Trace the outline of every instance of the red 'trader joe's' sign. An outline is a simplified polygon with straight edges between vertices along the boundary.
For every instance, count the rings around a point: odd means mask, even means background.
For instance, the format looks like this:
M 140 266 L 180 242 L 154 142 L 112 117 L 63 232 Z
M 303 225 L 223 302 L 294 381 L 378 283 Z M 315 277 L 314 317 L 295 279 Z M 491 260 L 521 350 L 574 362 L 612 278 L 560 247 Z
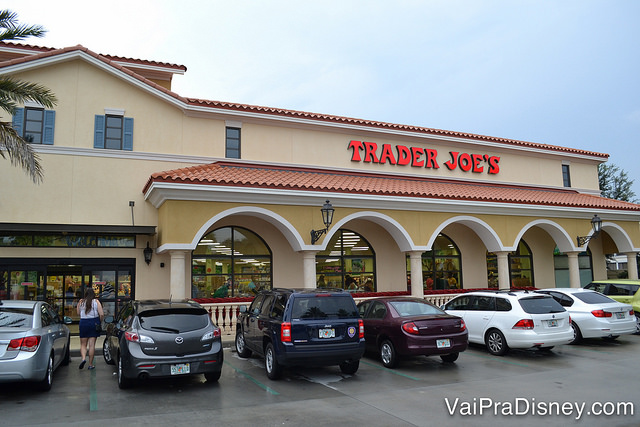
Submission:
M 378 144 L 371 142 L 351 140 L 348 147 L 352 152 L 351 161 L 358 162 L 386 164 L 405 166 L 436 169 L 440 168 L 437 157 L 437 150 L 418 147 L 408 147 L 396 144 L 395 149 L 389 144 L 384 144 L 378 149 Z M 450 170 L 459 169 L 465 172 L 482 173 L 495 174 L 499 173 L 499 165 L 500 157 L 478 154 L 463 153 L 450 151 L 448 160 L 443 164 Z

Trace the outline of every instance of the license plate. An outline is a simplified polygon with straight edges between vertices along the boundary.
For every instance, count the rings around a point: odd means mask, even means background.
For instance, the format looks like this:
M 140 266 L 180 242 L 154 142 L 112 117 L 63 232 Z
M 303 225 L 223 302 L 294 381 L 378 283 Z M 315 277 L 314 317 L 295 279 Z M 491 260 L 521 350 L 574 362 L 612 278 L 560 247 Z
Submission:
M 548 321 L 548 326 L 551 327 L 557 327 L 558 325 L 558 321 L 556 320 L 548 320 L 547 323 Z
M 177 364 L 171 365 L 171 375 L 178 375 L 189 374 L 190 372 L 190 366 L 189 362 L 184 364 Z
M 616 314 L 616 318 L 621 319 L 625 318 L 625 313 L 623 312 L 617 312 Z
M 436 341 L 437 348 L 447 348 L 451 347 L 450 339 L 440 339 Z
M 319 338 L 323 338 L 321 339 L 328 338 L 334 338 L 335 336 L 335 329 L 333 328 L 327 328 L 323 329 L 319 329 Z

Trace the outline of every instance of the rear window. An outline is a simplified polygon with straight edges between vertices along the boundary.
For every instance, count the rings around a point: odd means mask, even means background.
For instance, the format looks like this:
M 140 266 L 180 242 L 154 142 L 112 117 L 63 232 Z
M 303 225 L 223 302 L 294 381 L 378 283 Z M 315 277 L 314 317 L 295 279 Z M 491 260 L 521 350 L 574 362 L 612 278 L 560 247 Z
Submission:
M 445 312 L 440 309 L 430 304 L 416 301 L 393 301 L 389 303 L 402 317 L 408 316 L 419 315 L 442 314 Z
M 596 292 L 585 292 L 583 293 L 577 293 L 573 294 L 575 297 L 585 303 L 589 304 L 612 303 L 617 302 L 612 299 L 606 296 Z
M 0 311 L 0 327 L 28 328 L 32 327 L 33 321 L 33 309 L 15 308 L 2 308 Z
M 196 310 L 190 309 L 188 310 L 156 310 L 140 313 L 139 317 L 139 321 L 142 328 L 150 331 L 176 333 L 182 333 L 201 329 L 206 327 L 209 323 L 209 318 L 206 310 Z
M 333 296 L 310 296 L 308 297 L 295 297 L 293 301 L 292 314 L 292 319 L 315 319 L 338 318 L 352 318 L 359 317 L 354 301 L 350 296 L 339 297 Z
M 549 296 L 550 297 L 528 297 L 520 299 L 519 302 L 521 306 L 526 313 L 533 314 L 543 314 L 564 312 L 565 310 L 556 300 Z

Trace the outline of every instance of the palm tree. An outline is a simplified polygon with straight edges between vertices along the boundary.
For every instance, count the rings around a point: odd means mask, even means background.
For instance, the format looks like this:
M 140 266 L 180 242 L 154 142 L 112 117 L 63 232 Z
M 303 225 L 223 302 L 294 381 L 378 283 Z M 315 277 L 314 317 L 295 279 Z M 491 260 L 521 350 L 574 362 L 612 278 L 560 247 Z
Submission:
M 12 165 L 22 167 L 35 183 L 40 183 L 43 178 L 43 170 L 38 157 L 30 144 L 17 134 L 10 122 L 0 121 L 0 156 L 10 159 Z M 0 75 L 0 107 L 12 116 L 14 115 L 18 106 L 26 101 L 36 102 L 46 108 L 52 108 L 57 102 L 55 95 L 48 89 L 41 85 L 23 81 L 7 76 Z M 0 15 L 0 41 L 15 40 L 21 40 L 31 36 L 40 37 L 46 32 L 41 26 L 29 26 L 17 23 L 17 14 L 8 10 L 1 10 Z

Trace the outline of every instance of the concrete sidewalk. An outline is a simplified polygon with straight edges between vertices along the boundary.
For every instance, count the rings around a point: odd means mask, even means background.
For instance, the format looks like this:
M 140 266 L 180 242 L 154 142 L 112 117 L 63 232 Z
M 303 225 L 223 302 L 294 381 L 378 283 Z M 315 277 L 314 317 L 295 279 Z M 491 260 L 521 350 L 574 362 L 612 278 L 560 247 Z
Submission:
M 70 345 L 70 355 L 73 357 L 80 357 L 80 339 L 78 335 L 72 335 Z M 228 334 L 222 334 L 222 343 L 224 348 L 229 348 L 234 347 L 235 336 Z M 104 339 L 105 335 L 103 334 L 97 339 L 96 344 L 96 355 L 102 355 L 102 351 Z

